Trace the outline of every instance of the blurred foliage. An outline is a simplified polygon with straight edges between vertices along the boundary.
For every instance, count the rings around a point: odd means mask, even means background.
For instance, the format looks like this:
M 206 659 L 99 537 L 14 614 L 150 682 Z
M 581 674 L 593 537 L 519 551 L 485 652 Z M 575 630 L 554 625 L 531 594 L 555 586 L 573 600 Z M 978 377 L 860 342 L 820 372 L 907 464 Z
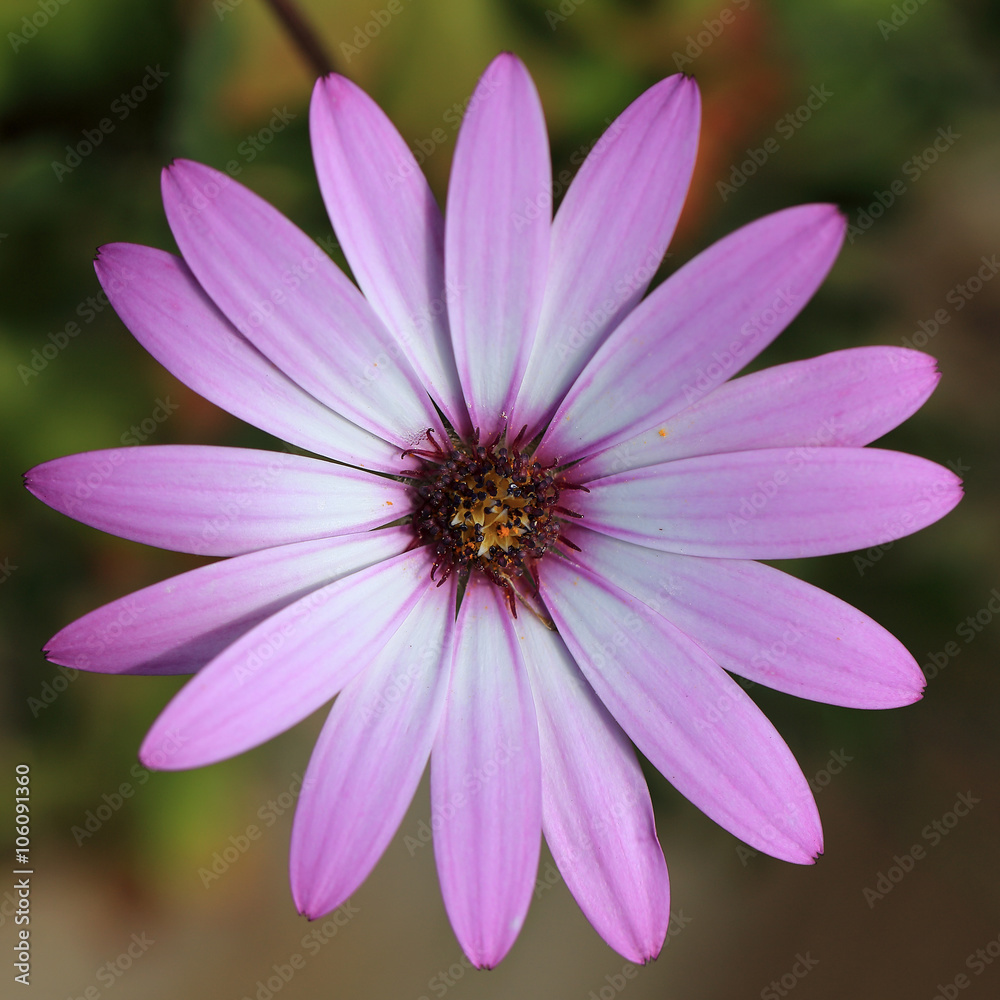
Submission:
M 174 157 L 191 157 L 221 168 L 235 159 L 242 180 L 317 238 L 331 234 L 312 171 L 307 124 L 311 76 L 263 3 L 256 1 L 71 0 L 20 45 L 8 33 L 0 69 L 0 258 L 4 291 L 0 321 L 0 555 L 17 568 L 0 587 L 5 757 L 35 762 L 47 835 L 67 844 L 71 826 L 129 775 L 142 734 L 180 681 L 79 675 L 49 704 L 33 702 L 61 675 L 37 653 L 45 638 L 91 607 L 198 564 L 198 560 L 109 538 L 46 509 L 22 491 L 20 473 L 40 461 L 81 450 L 114 446 L 167 395 L 180 406 L 149 441 L 271 446 L 268 438 L 200 400 L 145 356 L 109 308 L 101 308 L 90 258 L 102 242 L 129 241 L 174 249 L 159 201 L 158 171 Z M 691 196 L 661 278 L 721 235 L 769 211 L 805 201 L 837 201 L 852 221 L 898 178 L 908 191 L 844 251 L 830 280 L 785 334 L 754 363 L 757 367 L 860 344 L 898 344 L 943 305 L 948 291 L 1000 247 L 997 181 L 1000 12 L 992 2 L 927 2 L 897 27 L 890 3 L 873 0 L 731 0 L 538 0 L 410 2 L 362 46 L 372 0 L 303 3 L 339 67 L 374 95 L 417 151 L 442 203 L 460 108 L 488 60 L 501 48 L 519 52 L 535 76 L 549 122 L 555 175 L 573 169 L 610 119 L 647 86 L 679 68 L 697 76 L 704 99 L 704 133 Z M 944 381 L 929 405 L 881 444 L 968 467 L 968 498 L 946 521 L 891 547 L 861 573 L 853 554 L 783 566 L 861 608 L 892 631 L 920 658 L 944 645 L 998 584 L 996 375 L 999 284 L 985 290 L 926 348 L 941 359 Z M 946 733 L 973 759 L 994 739 L 998 622 L 933 683 L 923 704 L 905 711 L 864 713 L 805 703 L 756 688 L 752 692 L 804 762 L 822 762 L 831 747 L 849 746 L 876 802 L 891 774 L 904 812 L 914 806 L 936 738 Z M 262 792 L 306 762 L 310 735 L 301 731 L 237 760 L 185 776 L 159 775 L 94 839 L 93 854 L 140 866 L 156 857 L 164 882 L 232 830 L 231 816 L 254 810 Z M 724 199 L 718 185 L 770 137 L 778 137 L 778 151 Z M 932 143 L 942 127 L 962 136 L 925 174 L 909 181 L 905 165 Z M 3 0 L 0 23 L 17 36 L 42 7 L 35 0 Z M 833 95 L 785 138 L 778 124 L 806 102 L 815 87 Z M 272 143 L 248 145 L 277 109 L 296 116 Z M 107 118 L 113 126 L 90 154 L 63 172 L 76 147 Z M 122 116 L 120 98 L 139 85 L 153 67 L 164 79 Z M 660 806 L 677 809 L 677 798 L 661 779 L 653 778 Z M 59 349 L 37 373 L 31 360 L 51 343 Z M 734 16 L 717 35 L 712 28 L 724 7 Z M 75 321 L 78 335 L 59 337 Z

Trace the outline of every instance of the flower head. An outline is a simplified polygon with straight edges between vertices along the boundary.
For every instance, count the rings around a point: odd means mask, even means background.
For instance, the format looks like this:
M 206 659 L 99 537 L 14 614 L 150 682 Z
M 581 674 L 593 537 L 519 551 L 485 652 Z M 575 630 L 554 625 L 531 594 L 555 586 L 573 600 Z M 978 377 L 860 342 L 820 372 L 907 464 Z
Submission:
M 99 608 L 57 633 L 45 650 L 56 663 L 112 673 L 196 673 L 151 727 L 140 756 L 167 769 L 208 765 L 266 741 L 336 697 L 307 771 L 292 833 L 291 882 L 298 909 L 314 918 L 341 904 L 367 876 L 396 830 L 429 758 L 435 851 L 446 909 L 466 953 L 477 966 L 494 966 L 513 944 L 532 896 L 542 832 L 570 890 L 605 941 L 635 962 L 657 955 L 669 922 L 668 881 L 648 793 L 632 743 L 698 808 L 750 845 L 791 862 L 810 863 L 823 848 L 819 820 L 808 784 L 779 735 L 727 671 L 802 697 L 865 709 L 904 705 L 919 698 L 924 680 L 914 660 L 886 630 L 834 597 L 755 560 L 820 555 L 879 545 L 934 522 L 958 502 L 959 484 L 948 470 L 913 456 L 864 447 L 917 410 L 937 383 L 933 359 L 912 350 L 873 347 L 842 351 L 729 380 L 791 322 L 825 277 L 843 241 L 844 218 L 830 205 L 802 205 L 757 220 L 710 247 L 643 298 L 674 230 L 694 165 L 700 104 L 693 80 L 671 76 L 636 99 L 593 148 L 552 219 L 549 152 L 540 102 L 524 65 L 507 53 L 488 66 L 469 104 L 456 147 L 444 219 L 404 140 L 366 94 L 336 74 L 317 82 L 310 122 L 320 188 L 358 287 L 295 225 L 226 174 L 183 160 L 163 172 L 165 210 L 182 256 L 122 243 L 101 248 L 96 272 L 123 322 L 164 366 L 209 400 L 312 455 L 200 446 L 133 447 L 60 458 L 29 471 L 27 485 L 44 502 L 86 523 L 141 543 L 226 558 Z

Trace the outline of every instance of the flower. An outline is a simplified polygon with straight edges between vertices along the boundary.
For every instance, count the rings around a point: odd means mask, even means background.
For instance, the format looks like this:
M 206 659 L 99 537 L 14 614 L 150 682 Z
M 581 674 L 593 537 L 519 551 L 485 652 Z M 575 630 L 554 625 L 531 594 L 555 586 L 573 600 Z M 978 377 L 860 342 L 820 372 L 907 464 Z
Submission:
M 45 650 L 54 663 L 111 673 L 196 674 L 156 720 L 139 753 L 145 764 L 171 769 L 211 764 L 266 741 L 337 696 L 310 762 L 291 834 L 291 885 L 298 909 L 314 919 L 342 903 L 365 879 L 395 832 L 430 757 L 433 839 L 446 911 L 474 965 L 493 967 L 513 944 L 532 897 L 542 831 L 569 889 L 604 940 L 631 961 L 657 955 L 669 923 L 668 876 L 633 743 L 697 807 L 751 846 L 792 862 L 810 863 L 823 849 L 819 819 L 807 782 L 779 735 L 727 671 L 805 698 L 868 709 L 899 706 L 919 699 L 924 679 L 912 656 L 880 626 L 834 597 L 755 560 L 803 557 L 877 546 L 938 520 L 961 496 L 955 475 L 921 458 L 865 447 L 919 408 L 938 380 L 931 357 L 889 346 L 846 350 L 728 380 L 789 324 L 826 276 L 844 238 L 844 219 L 832 205 L 800 205 L 753 222 L 712 246 L 642 298 L 676 225 L 695 160 L 700 102 L 692 79 L 670 76 L 636 99 L 592 149 L 552 220 L 549 152 L 540 102 L 524 65 L 507 53 L 490 64 L 470 101 L 457 142 L 444 221 L 407 145 L 372 99 L 337 74 L 317 82 L 310 112 L 319 185 L 360 291 L 308 237 L 248 189 L 211 168 L 182 160 L 164 171 L 163 203 L 181 255 L 119 243 L 101 248 L 95 269 L 119 316 L 156 359 L 201 395 L 315 456 L 202 446 L 132 447 L 65 457 L 30 470 L 26 484 L 43 502 L 96 528 L 160 547 L 226 558 L 98 608 L 56 634 Z

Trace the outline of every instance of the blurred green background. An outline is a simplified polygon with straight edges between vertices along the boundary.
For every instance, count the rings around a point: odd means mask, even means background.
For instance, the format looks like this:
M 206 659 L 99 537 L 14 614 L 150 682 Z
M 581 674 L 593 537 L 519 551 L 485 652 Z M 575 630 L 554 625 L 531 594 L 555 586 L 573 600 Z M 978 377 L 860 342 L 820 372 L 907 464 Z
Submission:
M 37 652 L 51 634 L 90 608 L 198 564 L 196 558 L 148 549 L 86 528 L 42 506 L 21 489 L 20 473 L 39 462 L 75 451 L 118 446 L 129 433 L 153 443 L 275 444 L 185 389 L 148 357 L 101 299 L 90 261 L 98 244 L 122 240 L 175 249 L 159 203 L 159 168 L 179 155 L 220 167 L 237 160 L 241 179 L 318 239 L 332 236 L 311 167 L 306 115 L 312 75 L 262 0 L 2 0 L 0 52 L 0 641 L 5 779 L 12 797 L 14 764 L 32 765 L 34 995 L 49 997 L 401 997 L 752 997 L 843 998 L 999 995 L 1000 909 L 997 705 L 1000 640 L 998 552 L 1000 281 L 970 281 L 1000 250 L 1000 7 L 991 2 L 686 0 L 404 0 L 383 25 L 384 0 L 302 2 L 339 68 L 374 95 L 420 155 L 439 200 L 444 199 L 459 107 L 496 51 L 515 50 L 534 74 L 549 121 L 555 173 L 573 169 L 610 119 L 646 87 L 679 68 L 698 77 L 704 100 L 704 126 L 694 186 L 662 276 L 738 225 L 788 205 L 815 200 L 839 202 L 855 227 L 830 280 L 756 367 L 864 344 L 913 344 L 938 357 L 943 381 L 925 408 L 880 444 L 949 464 L 966 479 L 967 498 L 945 521 L 882 550 L 782 565 L 859 607 L 898 635 L 930 673 L 925 700 L 910 709 L 869 713 L 832 708 L 752 689 L 814 782 L 826 833 L 826 855 L 811 869 L 752 855 L 650 772 L 676 916 L 662 958 L 632 977 L 584 920 L 544 853 L 535 900 L 513 952 L 493 973 L 471 972 L 446 922 L 429 847 L 413 845 L 429 811 L 425 782 L 387 855 L 351 902 L 358 914 L 316 938 L 293 910 L 285 872 L 296 777 L 304 771 L 320 717 L 237 759 L 195 772 L 151 775 L 135 763 L 141 737 L 181 680 L 63 673 Z M 863 895 L 916 843 L 928 851 L 882 900 Z M 8 955 L 14 932 L 7 875 L 0 877 L 0 938 Z M 981 800 L 951 828 L 946 817 L 961 792 Z M 260 136 L 277 109 L 295 117 L 269 142 Z M 102 141 L 78 161 L 73 150 L 97 129 Z M 250 823 L 265 832 L 244 851 L 235 848 Z M 0 995 L 19 995 L 5 970 Z M 0 842 L 12 846 L 12 823 L 3 821 Z M 107 817 L 89 832 L 85 822 L 101 808 Z M 937 843 L 922 831 L 942 821 Z

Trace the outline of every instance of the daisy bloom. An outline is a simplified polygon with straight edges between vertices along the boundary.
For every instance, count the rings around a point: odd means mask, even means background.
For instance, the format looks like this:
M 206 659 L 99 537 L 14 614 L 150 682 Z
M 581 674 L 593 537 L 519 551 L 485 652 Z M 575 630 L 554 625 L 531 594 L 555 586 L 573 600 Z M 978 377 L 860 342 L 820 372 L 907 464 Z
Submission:
M 919 457 L 865 447 L 917 410 L 938 380 L 931 357 L 893 346 L 848 349 L 729 380 L 791 322 L 826 276 L 843 241 L 845 218 L 830 204 L 799 205 L 755 221 L 711 246 L 643 297 L 676 226 L 696 157 L 700 99 L 693 79 L 672 75 L 639 96 L 596 143 L 552 218 L 550 156 L 540 99 L 522 62 L 503 53 L 484 72 L 458 135 L 444 217 L 406 143 L 374 102 L 343 76 L 317 81 L 309 119 L 320 189 L 357 286 L 294 224 L 227 174 L 178 160 L 163 173 L 164 209 L 182 256 L 134 244 L 104 245 L 95 263 L 98 277 L 124 323 L 157 360 L 199 394 L 296 448 L 285 452 L 203 446 L 137 446 L 57 458 L 28 472 L 27 487 L 48 505 L 94 527 L 141 543 L 224 558 L 96 609 L 60 631 L 45 648 L 53 663 L 114 674 L 195 674 L 156 720 L 139 753 L 146 765 L 175 770 L 211 764 L 257 746 L 336 698 L 309 763 L 291 834 L 291 887 L 298 910 L 314 919 L 343 903 L 368 875 L 396 831 L 430 759 L 431 825 L 445 908 L 462 947 L 475 966 L 494 967 L 513 945 L 533 894 L 542 833 L 568 887 L 601 937 L 637 963 L 658 955 L 669 920 L 668 877 L 635 747 L 696 807 L 750 846 L 791 862 L 810 864 L 823 849 L 818 814 L 806 780 L 780 736 L 729 672 L 801 697 L 856 708 L 890 708 L 918 700 L 924 679 L 911 654 L 878 624 L 836 598 L 756 560 L 806 557 L 878 546 L 938 520 L 960 499 L 952 472 Z

